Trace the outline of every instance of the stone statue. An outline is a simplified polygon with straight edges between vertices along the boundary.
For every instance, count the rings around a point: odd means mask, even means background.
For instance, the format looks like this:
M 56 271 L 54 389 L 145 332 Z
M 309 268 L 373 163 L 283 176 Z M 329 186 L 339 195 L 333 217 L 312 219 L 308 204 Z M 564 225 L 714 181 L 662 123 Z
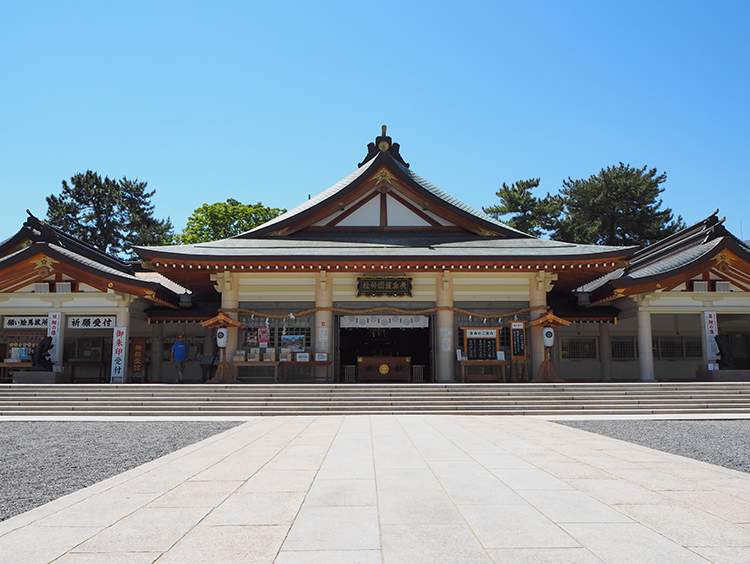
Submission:
M 47 336 L 39 342 L 39 344 L 33 349 L 32 358 L 33 365 L 31 369 L 33 371 L 42 371 L 51 372 L 53 366 L 49 356 L 49 351 L 53 346 L 51 336 Z
M 731 344 L 725 336 L 716 335 L 715 340 L 719 349 L 719 369 L 721 370 L 726 369 L 733 370 L 737 368 L 733 364 L 733 353 Z

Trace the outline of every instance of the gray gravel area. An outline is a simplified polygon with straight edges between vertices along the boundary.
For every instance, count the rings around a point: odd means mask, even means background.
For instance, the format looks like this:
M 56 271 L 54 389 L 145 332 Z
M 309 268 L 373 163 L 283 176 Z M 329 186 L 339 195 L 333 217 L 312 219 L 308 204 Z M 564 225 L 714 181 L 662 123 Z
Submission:
M 16 515 L 197 442 L 240 424 L 241 422 L 146 421 L 124 422 L 91 421 L 87 422 L 0 422 L 0 521 Z
M 665 452 L 679 455 L 744 472 L 750 472 L 750 420 L 574 420 L 572 421 L 555 421 L 557 423 L 637 444 Z

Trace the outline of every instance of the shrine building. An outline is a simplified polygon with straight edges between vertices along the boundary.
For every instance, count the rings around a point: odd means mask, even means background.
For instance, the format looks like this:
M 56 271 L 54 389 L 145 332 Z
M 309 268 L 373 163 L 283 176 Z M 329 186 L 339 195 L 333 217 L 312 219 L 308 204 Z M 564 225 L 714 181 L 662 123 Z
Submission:
M 217 363 L 216 327 L 227 333 L 226 358 L 239 382 L 384 382 L 529 381 L 538 375 L 546 354 L 542 330 L 551 322 L 557 329 L 549 354 L 559 379 L 578 382 L 615 381 L 694 380 L 700 369 L 719 367 L 720 357 L 715 337 L 719 336 L 737 369 L 750 369 L 750 248 L 727 231 L 716 214 L 644 249 L 573 244 L 532 237 L 464 204 L 415 173 L 384 128 L 355 170 L 337 183 L 271 221 L 236 237 L 200 244 L 135 248 L 142 261 L 134 264 L 113 258 L 30 215 L 20 231 L 0 244 L 1 379 L 8 382 L 11 369 L 27 367 L 29 350 L 56 326 L 59 341 L 52 361 L 72 381 L 111 381 L 115 327 L 125 330 L 123 355 L 125 382 L 173 382 L 175 372 L 169 361 L 171 344 L 182 334 L 189 350 L 185 381 L 197 383 L 211 379 Z

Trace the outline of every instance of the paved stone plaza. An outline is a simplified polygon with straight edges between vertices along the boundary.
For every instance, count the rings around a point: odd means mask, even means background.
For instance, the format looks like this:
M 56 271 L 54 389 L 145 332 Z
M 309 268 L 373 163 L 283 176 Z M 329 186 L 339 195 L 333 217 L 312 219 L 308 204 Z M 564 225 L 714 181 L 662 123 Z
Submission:
M 347 563 L 576 563 L 750 563 L 750 475 L 533 418 L 477 416 L 350 416 L 318 417 L 293 416 L 259 418 L 0 523 L 0 563 L 213 563 Z

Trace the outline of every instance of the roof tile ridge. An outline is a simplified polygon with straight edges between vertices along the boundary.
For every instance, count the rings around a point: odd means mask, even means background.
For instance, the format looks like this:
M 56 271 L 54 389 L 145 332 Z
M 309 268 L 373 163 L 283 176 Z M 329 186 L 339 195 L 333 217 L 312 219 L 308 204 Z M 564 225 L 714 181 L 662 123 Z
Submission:
M 394 159 L 394 163 L 401 168 L 402 171 L 423 187 L 445 202 L 461 210 L 461 206 L 463 206 L 463 211 L 467 212 L 484 221 L 530 238 L 538 238 L 510 226 L 476 209 L 444 191 L 429 181 L 425 179 L 408 167 L 406 167 Z
M 660 240 L 642 249 L 634 255 L 634 260 L 637 260 L 639 254 L 646 256 L 650 254 L 658 252 L 662 249 L 668 247 L 699 234 L 703 233 L 716 225 L 715 214 L 698 222 Z M 713 217 L 714 221 L 709 225 Z
M 120 275 L 135 279 L 137 278 L 129 264 L 127 269 L 118 269 L 104 263 L 99 262 L 92 258 L 81 254 L 72 249 L 52 243 L 47 243 L 48 246 L 60 253 L 77 259 L 81 262 L 88 262 L 96 264 L 100 270 L 106 269 L 117 273 Z
M 343 178 L 318 194 L 271 220 L 250 230 L 226 239 L 236 239 L 253 238 L 253 235 L 266 230 L 269 226 L 277 224 L 287 220 L 310 208 L 315 206 L 325 201 L 348 186 L 355 180 L 365 173 L 366 171 L 378 157 L 377 155 Z
M 671 247 L 670 252 L 659 255 L 635 264 L 631 263 L 627 270 L 627 274 L 634 273 L 652 266 L 657 263 L 674 257 L 693 249 L 701 249 L 699 256 L 705 255 L 715 248 L 720 243 L 723 237 L 706 240 L 698 244 L 678 248 L 676 247 Z

